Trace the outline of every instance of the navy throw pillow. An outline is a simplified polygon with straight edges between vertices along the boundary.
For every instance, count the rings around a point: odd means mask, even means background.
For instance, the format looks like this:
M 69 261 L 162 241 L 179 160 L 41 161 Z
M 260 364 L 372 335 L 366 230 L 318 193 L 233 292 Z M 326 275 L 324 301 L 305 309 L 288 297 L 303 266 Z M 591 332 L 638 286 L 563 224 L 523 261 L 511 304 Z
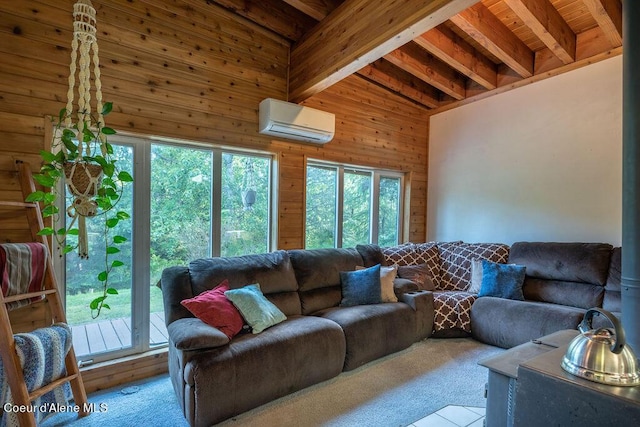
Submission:
M 482 281 L 478 297 L 489 296 L 517 300 L 524 300 L 522 288 L 524 282 L 526 266 L 511 264 L 503 264 L 482 260 Z
M 381 303 L 380 264 L 361 270 L 340 272 L 342 292 L 342 299 L 340 305 L 346 307 L 351 306 Z

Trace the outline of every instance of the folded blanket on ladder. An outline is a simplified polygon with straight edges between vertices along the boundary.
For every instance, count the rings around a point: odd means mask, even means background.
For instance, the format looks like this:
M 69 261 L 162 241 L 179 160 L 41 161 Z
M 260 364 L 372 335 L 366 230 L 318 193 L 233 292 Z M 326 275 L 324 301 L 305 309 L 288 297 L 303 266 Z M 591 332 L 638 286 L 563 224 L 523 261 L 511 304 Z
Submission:
M 26 385 L 29 392 L 46 385 L 66 374 L 65 363 L 65 357 L 71 347 L 72 341 L 71 331 L 68 325 L 61 323 L 57 323 L 49 327 L 41 328 L 29 333 L 20 333 L 14 335 L 17 353 L 22 367 Z M 53 409 L 68 405 L 71 394 L 70 386 L 67 382 L 32 402 L 35 412 L 36 421 L 41 422 L 48 414 Z M 4 408 L 5 403 L 12 402 L 11 395 L 5 376 L 1 360 L 0 361 L 0 382 L 1 386 L 0 403 Z M 18 426 L 17 416 L 14 412 L 2 413 L 1 426 Z
M 4 297 L 38 291 L 43 289 L 45 274 L 47 265 L 46 260 L 48 252 L 46 246 L 41 243 L 5 243 L 0 245 L 0 281 Z M 29 300 L 14 301 L 7 305 L 8 310 L 12 310 L 29 304 L 43 298 L 41 297 L 36 297 Z

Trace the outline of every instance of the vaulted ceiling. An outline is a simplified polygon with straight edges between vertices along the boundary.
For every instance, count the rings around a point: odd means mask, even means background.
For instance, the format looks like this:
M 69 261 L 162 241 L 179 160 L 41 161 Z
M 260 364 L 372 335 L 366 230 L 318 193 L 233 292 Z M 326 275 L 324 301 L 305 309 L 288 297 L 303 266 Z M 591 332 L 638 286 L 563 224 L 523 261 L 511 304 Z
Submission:
M 300 102 L 354 73 L 435 112 L 581 67 L 622 52 L 622 0 L 291 0 L 206 0 L 226 8 L 290 40 L 292 44 L 289 77 L 289 100 Z

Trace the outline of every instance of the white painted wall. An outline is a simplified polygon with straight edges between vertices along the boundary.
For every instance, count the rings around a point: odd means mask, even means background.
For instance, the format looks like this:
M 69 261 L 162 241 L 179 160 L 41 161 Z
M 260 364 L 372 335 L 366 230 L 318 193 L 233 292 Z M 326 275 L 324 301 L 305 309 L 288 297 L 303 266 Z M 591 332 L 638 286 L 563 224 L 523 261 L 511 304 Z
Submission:
M 446 241 L 459 239 L 469 242 L 501 242 L 510 244 L 516 241 L 571 241 L 621 243 L 622 163 L 622 56 L 613 58 L 430 117 L 430 132 L 428 199 L 428 240 Z

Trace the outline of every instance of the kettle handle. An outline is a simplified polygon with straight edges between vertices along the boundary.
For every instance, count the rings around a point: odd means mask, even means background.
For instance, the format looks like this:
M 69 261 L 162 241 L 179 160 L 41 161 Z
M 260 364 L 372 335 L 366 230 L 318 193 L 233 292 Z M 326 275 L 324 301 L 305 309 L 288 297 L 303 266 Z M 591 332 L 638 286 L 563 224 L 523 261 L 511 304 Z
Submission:
M 592 321 L 594 314 L 602 315 L 608 319 L 614 327 L 616 340 L 611 347 L 611 351 L 616 354 L 619 354 L 622 350 L 626 343 L 625 334 L 620 322 L 613 314 L 606 310 L 595 307 L 587 310 L 582 321 L 578 326 L 581 333 L 585 333 L 592 329 Z

